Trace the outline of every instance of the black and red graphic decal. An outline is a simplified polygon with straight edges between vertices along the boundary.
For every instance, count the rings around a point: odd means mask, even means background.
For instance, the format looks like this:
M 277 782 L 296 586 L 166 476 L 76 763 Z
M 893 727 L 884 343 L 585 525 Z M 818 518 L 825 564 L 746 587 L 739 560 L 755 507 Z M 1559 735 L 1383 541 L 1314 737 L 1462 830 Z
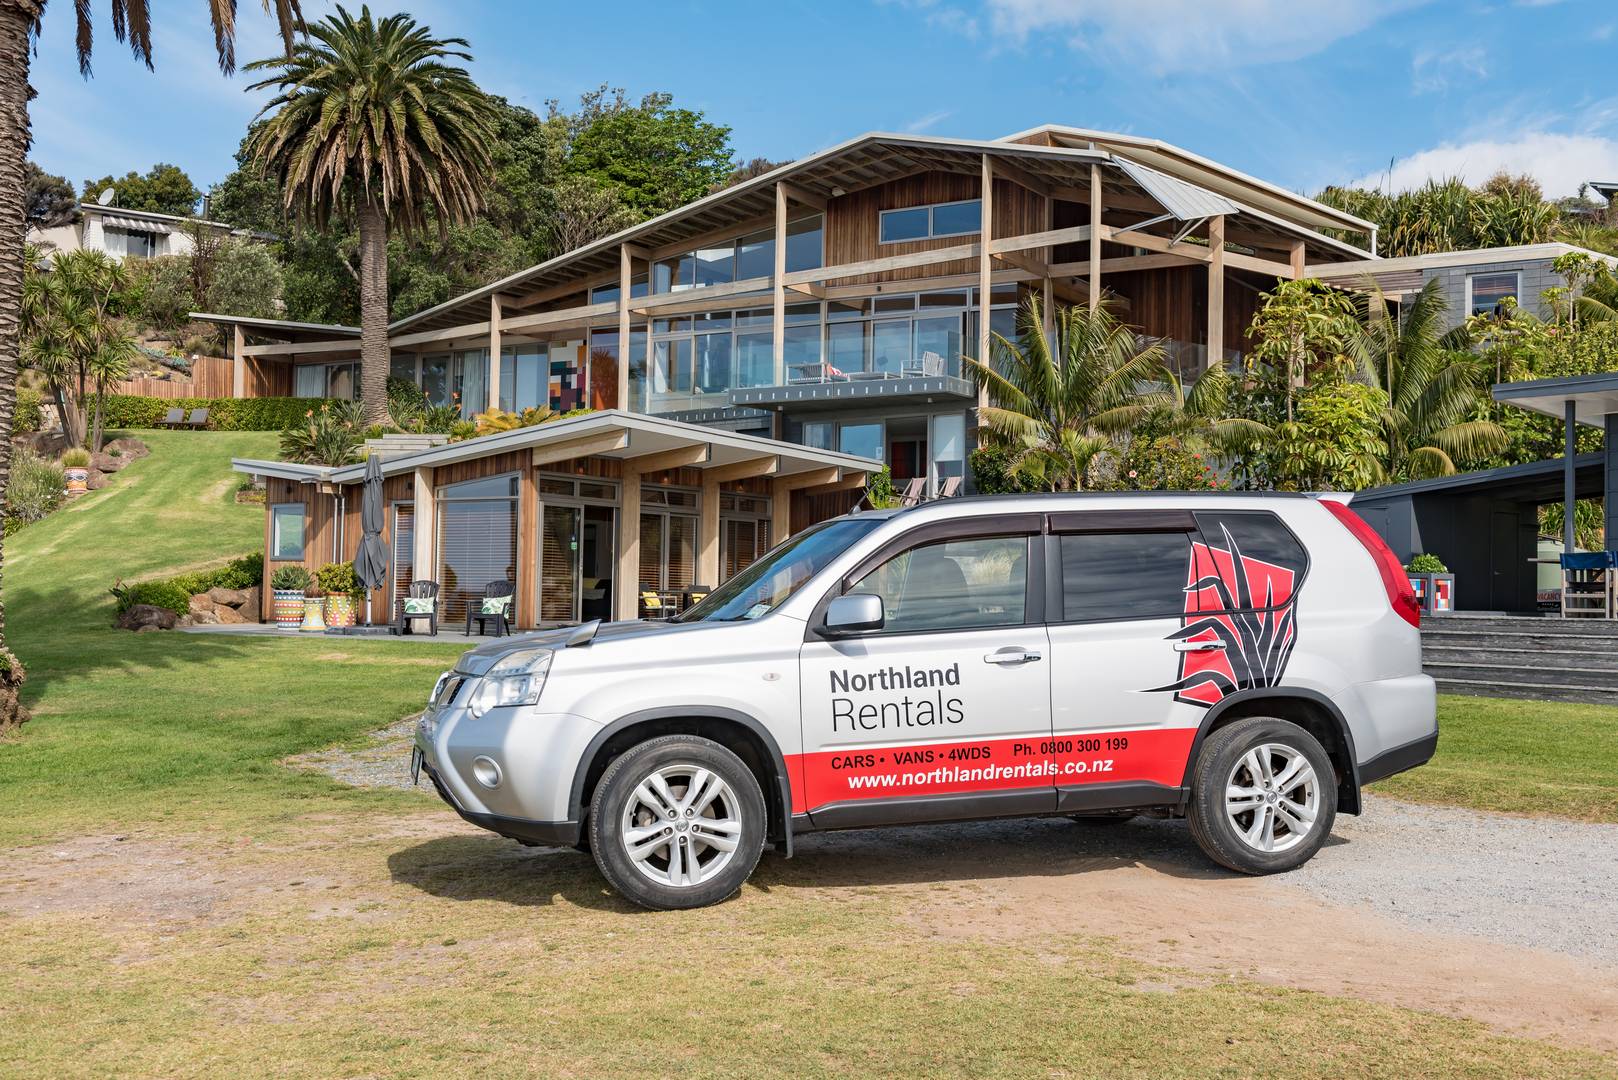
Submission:
M 1302 570 L 1246 556 L 1227 527 L 1221 526 L 1225 548 L 1193 541 L 1182 628 L 1166 640 L 1207 647 L 1180 652 L 1179 679 L 1152 691 L 1174 692 L 1175 700 L 1208 708 L 1238 690 L 1279 684 L 1296 640 L 1295 593 Z

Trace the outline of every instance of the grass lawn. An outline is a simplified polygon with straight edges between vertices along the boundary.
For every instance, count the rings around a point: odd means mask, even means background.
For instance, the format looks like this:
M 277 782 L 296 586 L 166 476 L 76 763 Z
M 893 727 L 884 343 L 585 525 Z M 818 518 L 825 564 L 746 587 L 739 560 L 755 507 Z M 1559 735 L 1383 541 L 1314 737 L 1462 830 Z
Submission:
M 1371 790 L 1411 800 L 1490 810 L 1561 816 L 1586 821 L 1618 823 L 1618 708 L 1575 703 L 1548 703 L 1444 695 L 1440 700 L 1440 737 L 1438 753 L 1429 764 L 1379 783 Z
M 604 890 L 587 857 L 569 851 L 533 852 L 469 829 L 425 794 L 355 790 L 278 764 L 286 756 L 357 738 L 412 711 L 458 646 L 126 633 L 111 629 L 113 579 L 155 576 L 257 549 L 263 510 L 233 504 L 229 456 L 271 456 L 272 435 L 143 432 L 155 454 L 120 473 L 110 486 L 7 541 L 6 598 L 11 645 L 29 667 L 33 720 L 0 754 L 0 961 L 0 1075 L 441 1075 L 447 1072 L 625 1075 L 1215 1076 L 1614 1075 L 1613 1061 L 1590 1052 L 1500 1036 L 1466 1020 L 1128 961 L 1105 940 L 1078 938 L 1058 924 L 1014 941 L 955 934 L 955 900 L 984 895 L 994 884 L 920 876 L 892 888 L 838 883 L 774 859 L 736 901 L 700 912 L 634 912 Z M 1552 737 L 1537 709 L 1450 699 L 1440 763 L 1384 787 L 1406 797 L 1471 799 L 1512 786 L 1525 802 L 1574 758 L 1599 799 L 1555 804 L 1579 816 L 1614 812 L 1591 751 L 1590 724 L 1604 722 L 1610 764 L 1613 721 L 1600 711 L 1557 706 Z M 1490 770 L 1487 755 L 1503 749 L 1527 760 Z

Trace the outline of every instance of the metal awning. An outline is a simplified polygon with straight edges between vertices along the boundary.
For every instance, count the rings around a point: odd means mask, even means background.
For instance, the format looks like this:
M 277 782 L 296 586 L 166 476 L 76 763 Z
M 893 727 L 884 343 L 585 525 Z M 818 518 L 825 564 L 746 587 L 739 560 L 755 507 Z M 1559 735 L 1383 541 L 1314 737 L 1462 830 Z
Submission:
M 1618 414 L 1618 373 L 1600 373 L 1589 375 L 1496 384 L 1492 390 L 1495 401 L 1563 420 L 1568 404 L 1573 405 L 1576 422 L 1592 426 L 1604 427 L 1606 415 Z
M 110 215 L 102 215 L 103 225 L 126 230 L 162 234 L 170 234 L 174 231 L 171 226 L 160 222 Z
M 1119 156 L 1113 163 L 1138 184 L 1170 214 L 1180 221 L 1195 221 L 1216 216 L 1240 214 L 1243 208 L 1227 198 Z

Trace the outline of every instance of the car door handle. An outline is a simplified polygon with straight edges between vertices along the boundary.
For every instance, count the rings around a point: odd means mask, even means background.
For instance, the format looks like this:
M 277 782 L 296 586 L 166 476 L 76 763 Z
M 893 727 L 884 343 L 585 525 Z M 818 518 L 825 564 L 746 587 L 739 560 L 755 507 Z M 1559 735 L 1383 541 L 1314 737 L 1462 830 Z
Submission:
M 1215 639 L 1204 641 L 1180 641 L 1174 643 L 1174 650 L 1178 652 L 1208 652 L 1224 650 L 1226 646 L 1224 641 Z
M 984 663 L 1003 665 L 1038 661 L 1042 659 L 1042 653 L 1036 650 L 1029 650 L 1013 648 L 1008 648 L 984 655 Z

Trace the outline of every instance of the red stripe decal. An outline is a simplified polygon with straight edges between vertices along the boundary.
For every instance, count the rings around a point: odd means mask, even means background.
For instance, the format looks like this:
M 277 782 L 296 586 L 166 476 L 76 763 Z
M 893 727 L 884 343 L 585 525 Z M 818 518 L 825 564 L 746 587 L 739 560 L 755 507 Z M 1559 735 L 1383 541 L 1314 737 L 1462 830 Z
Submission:
M 1028 738 L 956 741 L 817 752 L 788 756 L 789 774 L 795 778 L 792 795 L 793 813 L 802 813 L 828 804 L 866 799 L 976 792 L 1043 786 L 1070 787 L 1092 783 L 1149 782 L 1175 787 L 1181 783 L 1196 728 L 1175 728 L 1104 732 Z

